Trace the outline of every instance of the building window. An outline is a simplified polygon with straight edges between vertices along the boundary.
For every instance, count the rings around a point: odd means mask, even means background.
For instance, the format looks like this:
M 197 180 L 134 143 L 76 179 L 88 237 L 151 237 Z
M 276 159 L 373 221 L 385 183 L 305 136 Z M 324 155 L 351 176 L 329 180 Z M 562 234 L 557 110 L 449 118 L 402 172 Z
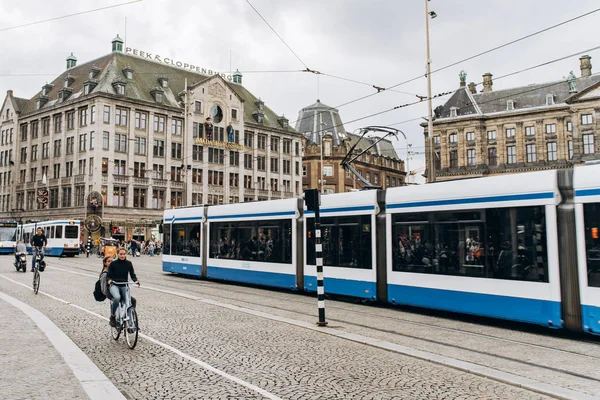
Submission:
M 61 141 L 60 139 L 54 141 L 54 157 L 60 157 L 61 153 Z
M 515 110 L 514 109 L 514 101 L 512 100 L 508 100 L 507 102 L 507 106 L 506 110 L 509 111 Z
M 453 133 L 449 135 L 449 143 L 457 143 L 457 134 L 455 133 Z
M 103 142 L 102 146 L 103 150 L 109 150 L 109 136 L 110 136 L 109 132 L 105 131 L 103 133 Z
M 232 187 L 239 187 L 239 174 L 235 173 L 230 173 L 229 176 L 229 186 Z
M 42 144 L 42 159 L 48 159 L 49 157 L 49 142 L 46 142 Z
M 259 134 L 258 136 L 257 134 L 257 148 L 261 150 L 265 150 L 266 148 L 266 136 L 264 135 Z
M 93 149 L 94 149 L 95 145 L 95 133 L 96 132 L 92 131 L 90 133 L 90 150 Z
M 307 176 L 307 168 L 308 167 L 304 166 L 302 168 L 302 176 L 305 177 Z
M 438 134 L 438 136 L 433 136 L 433 142 L 434 144 L 439 145 L 441 142 L 441 138 Z
M 208 184 L 211 185 L 223 186 L 223 172 L 221 171 L 215 171 L 209 170 L 208 173 Z
M 194 168 L 192 170 L 192 183 L 196 183 L 201 184 L 202 182 L 202 177 L 203 171 L 202 169 Z
M 556 161 L 557 159 L 557 143 L 555 142 L 551 142 L 547 143 L 547 160 L 550 161 Z
M 300 164 L 297 160 L 295 163 L 295 175 L 298 176 L 300 175 L 300 171 L 298 170 L 300 170 L 299 166 Z
M 31 152 L 31 161 L 37 161 L 38 153 L 38 145 L 32 145 Z
M 165 117 L 155 115 L 154 118 L 154 130 L 155 132 L 164 133 L 165 131 Z
M 494 130 L 490 131 L 487 131 L 487 139 L 490 140 L 496 140 L 496 131 Z
M 527 144 L 526 147 L 526 156 L 527 162 L 531 163 L 532 162 L 537 162 L 536 145 L 534 144 Z
M 85 175 L 86 171 L 86 159 L 80 159 L 78 165 L 78 175 Z
M 164 179 L 164 165 L 154 164 L 153 165 L 153 178 L 156 179 Z
M 75 189 L 75 206 L 78 207 L 84 206 L 85 202 L 85 186 L 76 186 Z
M 113 190 L 113 202 L 112 206 L 119 207 L 126 207 L 127 187 L 123 187 L 115 186 Z
M 136 112 L 135 115 L 135 128 L 138 129 L 142 130 L 146 130 L 147 124 L 147 114 L 142 112 Z
M 80 127 L 87 126 L 87 118 L 88 112 L 87 107 L 79 110 L 79 125 Z
M 23 142 L 27 141 L 28 132 L 28 128 L 27 124 L 23 124 L 22 126 L 21 124 L 21 141 Z
M 193 161 L 203 161 L 203 146 L 195 145 L 193 145 L 192 151 L 192 157 Z
M 286 174 L 291 174 L 291 161 L 289 160 L 283 160 L 283 173 Z
M 451 119 L 453 117 L 457 117 L 457 113 L 458 109 L 457 107 L 451 107 L 450 110 L 450 115 Z
M 80 135 L 79 136 L 79 151 L 85 151 L 86 149 L 87 138 L 87 134 L 82 134 Z
M 164 207 L 164 191 L 162 190 L 153 190 L 152 204 L 152 208 L 157 209 L 163 209 Z
M 452 150 L 449 155 L 450 163 L 450 168 L 457 168 L 458 166 L 458 151 L 456 150 Z
M 115 159 L 113 163 L 113 174 L 115 175 L 126 176 L 126 162 L 125 160 L 121 160 Z
M 59 193 L 58 192 L 58 188 L 53 188 L 49 190 L 49 200 L 48 207 L 51 208 L 58 208 L 58 197 Z
M 104 106 L 103 117 L 103 122 L 106 123 L 110 123 L 110 106 L 106 105 Z
M 232 107 L 231 112 L 232 121 L 233 120 L 237 120 L 237 109 L 233 109 Z
M 145 208 L 146 206 L 146 197 L 147 189 L 138 188 L 134 188 L 133 193 L 133 207 L 138 208 Z
M 554 124 L 546 124 L 545 126 L 547 134 L 556 133 L 556 125 Z
M 547 94 L 546 97 L 546 105 L 553 105 L 554 103 L 554 95 L 550 94 Z
M 70 187 L 64 187 L 62 193 L 62 206 L 63 208 L 72 206 L 72 188 Z
M 102 175 L 108 175 L 108 158 L 102 158 L 102 167 L 101 171 Z
M 153 155 L 156 157 L 164 157 L 164 141 L 160 140 L 154 140 L 153 145 Z
M 126 134 L 115 134 L 114 137 L 114 151 L 117 152 L 127 152 L 127 145 L 128 139 Z
M 573 126 L 571 121 L 567 121 L 566 126 L 566 128 L 568 132 L 572 132 L 573 130 Z
M 568 159 L 571 160 L 573 159 L 573 142 L 574 141 L 570 140 L 567 142 L 568 146 Z
M 475 153 L 476 155 L 475 149 L 468 149 L 467 152 L 467 165 L 470 166 L 475 166 Z
M 134 142 L 134 153 L 137 154 L 145 155 L 147 151 L 147 139 L 145 138 L 139 137 L 135 137 Z
M 247 169 L 252 169 L 252 155 L 250 154 L 244 154 L 244 168 Z
M 279 159 L 277 158 L 271 158 L 270 163 L 270 171 L 273 172 L 278 172 L 279 170 Z
M 253 134 L 249 132 L 246 132 L 244 136 L 244 146 L 247 147 L 253 148 Z
M 174 159 L 181 159 L 182 157 L 182 145 L 183 144 L 179 143 L 172 142 L 171 147 L 171 158 Z
M 535 127 L 533 126 L 528 126 L 525 128 L 525 132 L 526 136 L 535 136 Z
M 182 126 L 183 122 L 182 120 L 173 118 L 171 121 L 171 134 L 174 135 L 182 135 Z
M 54 123 L 54 133 L 59 133 L 61 132 L 62 124 L 62 115 L 58 114 L 60 115 L 55 115 L 53 119 Z
M 74 152 L 74 137 L 67 137 L 66 140 L 66 154 L 73 154 Z
M 128 112 L 128 110 L 117 107 L 115 111 L 115 125 L 120 126 L 127 126 Z
M 50 118 L 44 118 L 42 121 L 42 128 L 43 136 L 48 136 L 50 133 Z
M 506 130 L 506 137 L 509 138 L 514 138 L 515 136 L 515 128 L 509 128 L 507 129 Z
M 178 191 L 171 191 L 171 196 L 170 201 L 171 207 L 179 207 L 183 205 L 183 193 Z
M 234 166 L 239 166 L 239 152 L 231 151 L 229 153 L 229 165 Z
M 466 135 L 466 140 L 469 141 L 473 141 L 475 140 L 475 136 L 474 132 L 467 132 Z
M 96 106 L 91 106 L 90 121 L 91 124 L 94 124 L 96 119 Z
M 195 101 L 194 106 L 194 110 L 196 113 L 200 113 L 201 112 L 202 104 L 200 101 Z
M 323 169 L 323 175 L 327 177 L 333 177 L 333 166 L 324 166 Z
M 507 149 L 507 164 L 515 164 L 516 162 L 516 147 L 514 146 L 507 146 L 506 151 Z
M 581 124 L 584 125 L 591 125 L 592 123 L 592 114 L 582 114 L 581 117 Z
M 208 162 L 213 163 L 220 164 L 224 164 L 224 150 L 220 149 L 212 148 L 208 147 Z
M 53 167 L 53 178 L 56 179 L 60 178 L 60 172 L 61 168 L 60 164 L 54 164 Z
M 583 137 L 584 150 L 583 153 L 586 154 L 594 154 L 594 138 L 593 134 L 585 134 L 581 136 Z
M 331 156 L 331 145 L 332 143 L 328 141 L 324 142 L 324 155 L 327 156 Z
M 295 145 L 295 155 L 298 156 L 300 155 L 300 149 L 299 142 L 296 142 Z

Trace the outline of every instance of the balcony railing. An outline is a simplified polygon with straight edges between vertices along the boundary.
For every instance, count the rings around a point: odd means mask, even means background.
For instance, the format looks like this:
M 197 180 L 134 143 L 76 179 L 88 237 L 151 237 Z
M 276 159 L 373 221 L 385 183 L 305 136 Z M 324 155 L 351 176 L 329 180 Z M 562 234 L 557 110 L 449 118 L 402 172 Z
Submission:
M 125 175 L 121 175 L 113 174 L 113 179 L 115 183 L 129 183 L 130 181 L 130 177 Z
M 258 191 L 258 195 L 261 196 L 265 196 L 265 197 L 269 195 L 269 191 L 268 190 L 264 190 L 260 189 Z
M 73 177 L 62 177 L 61 180 L 61 184 L 64 185 L 68 185 L 73 183 Z
M 168 180 L 164 179 L 153 178 L 152 181 L 153 186 L 162 187 L 166 187 L 167 185 L 167 181 Z
M 19 191 L 19 190 L 23 190 L 23 186 L 25 185 L 22 184 L 17 184 L 16 186 L 16 190 Z
M 220 194 L 224 193 L 224 187 L 219 185 L 216 185 L 210 184 L 208 185 L 209 193 L 216 194 Z
M 272 196 L 275 197 L 280 197 L 282 196 L 282 192 L 280 191 L 272 191 Z
M 244 194 L 247 196 L 251 195 L 254 196 L 256 192 L 257 191 L 253 188 L 244 188 Z
M 184 185 L 184 183 L 182 182 L 175 181 L 171 181 L 171 188 L 183 189 Z
M 108 182 L 108 176 L 106 175 L 102 175 L 102 180 L 101 178 L 102 184 L 107 184 Z
M 85 175 L 83 174 L 79 175 L 76 175 L 74 178 L 74 182 L 77 183 L 83 183 L 85 180 Z
M 59 180 L 58 178 L 54 178 L 49 180 L 48 181 L 48 185 L 57 185 L 59 184 Z
M 142 185 L 146 185 L 147 187 L 149 180 L 149 178 L 141 177 L 134 177 L 133 180 L 134 180 L 134 184 Z
M 35 188 L 36 182 L 28 182 L 27 181 L 26 186 L 28 189 Z

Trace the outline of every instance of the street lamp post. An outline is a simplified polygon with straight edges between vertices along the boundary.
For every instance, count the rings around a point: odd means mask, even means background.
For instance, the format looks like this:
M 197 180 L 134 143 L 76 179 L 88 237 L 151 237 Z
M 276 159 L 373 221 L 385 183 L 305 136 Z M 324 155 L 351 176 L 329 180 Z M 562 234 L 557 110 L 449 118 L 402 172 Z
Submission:
M 429 157 L 430 161 L 428 166 L 429 170 L 429 182 L 435 182 L 435 163 L 434 159 L 435 155 L 433 143 L 433 114 L 432 105 L 431 82 L 431 63 L 429 37 L 429 18 L 434 18 L 438 15 L 433 11 L 429 12 L 428 2 L 431 0 L 425 0 L 426 36 L 426 53 L 427 61 L 426 66 L 428 106 L 428 134 L 427 139 L 429 146 Z

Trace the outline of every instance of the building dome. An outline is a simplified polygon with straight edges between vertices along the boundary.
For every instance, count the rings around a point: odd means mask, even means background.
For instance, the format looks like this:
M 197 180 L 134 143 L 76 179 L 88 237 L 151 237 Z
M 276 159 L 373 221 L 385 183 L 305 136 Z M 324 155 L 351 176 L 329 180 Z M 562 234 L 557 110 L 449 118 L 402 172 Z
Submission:
M 348 137 L 342 123 L 338 110 L 324 104 L 319 101 L 302 109 L 299 113 L 295 129 L 307 138 L 309 146 L 313 144 L 321 145 L 321 131 L 324 136 L 328 135 L 332 137 L 334 147 L 339 146 L 342 141 Z

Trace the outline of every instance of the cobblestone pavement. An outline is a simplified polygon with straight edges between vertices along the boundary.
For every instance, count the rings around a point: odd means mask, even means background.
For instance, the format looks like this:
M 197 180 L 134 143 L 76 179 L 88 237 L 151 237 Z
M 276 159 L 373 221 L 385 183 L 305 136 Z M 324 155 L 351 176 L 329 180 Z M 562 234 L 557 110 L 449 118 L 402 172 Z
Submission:
M 300 320 L 315 322 L 316 300 L 298 295 L 172 277 L 160 273 L 160 257 L 133 259 L 141 284 L 186 293 L 188 298 L 146 289 L 134 289 L 142 333 L 159 342 L 153 342 L 143 337 L 134 351 L 128 350 L 122 339 L 117 342 L 110 339 L 107 320 L 43 295 L 34 296 L 29 288 L 30 274 L 16 274 L 4 257 L 0 257 L 0 290 L 27 303 L 43 312 L 69 336 L 128 397 L 136 399 L 233 399 L 274 398 L 299 399 L 544 399 L 542 395 L 478 376 L 388 351 L 253 315 L 205 303 L 196 299 L 211 299 Z M 491 355 L 477 355 L 476 348 L 483 348 L 487 353 L 509 351 L 512 344 L 493 339 L 420 325 L 428 323 L 451 329 L 453 321 L 402 312 L 331 301 L 327 303 L 330 324 L 339 329 L 409 346 L 458 358 L 481 357 L 481 364 L 495 362 L 498 369 L 511 368 L 513 364 L 527 372 L 546 369 L 509 359 L 519 354 L 506 353 L 505 360 Z M 91 294 L 101 262 L 98 258 L 50 259 L 49 267 L 42 275 L 41 290 L 97 314 L 108 315 L 108 303 L 96 303 Z M 568 365 L 557 365 L 572 372 L 571 378 L 587 388 L 585 376 L 596 377 L 598 346 L 565 339 L 546 337 L 536 339 L 533 334 L 515 332 L 511 338 L 578 351 L 590 356 L 587 365 L 582 367 L 569 358 L 569 353 L 559 356 Z M 539 357 L 553 358 L 552 351 L 524 344 L 533 353 L 522 356 L 535 364 Z M 468 328 L 475 333 L 505 337 L 508 333 L 500 328 L 487 328 L 471 324 Z M 443 344 L 446 340 L 461 343 L 461 349 Z M 172 348 L 182 351 L 187 358 L 174 352 Z M 579 377 L 573 375 L 584 370 L 588 373 Z M 210 371 L 203 362 L 219 370 Z M 25 283 L 26 288 L 10 280 Z M 555 371 L 557 376 L 563 376 L 565 372 Z M 401 335 L 408 332 L 415 338 Z M 242 381 L 236 383 L 231 376 Z
M 21 311 L 10 304 L 0 299 L 0 358 L 2 365 L 0 369 L 0 397 L 4 399 L 21 400 L 45 399 L 49 400 L 60 399 L 87 399 L 87 395 L 61 356 L 34 322 Z

